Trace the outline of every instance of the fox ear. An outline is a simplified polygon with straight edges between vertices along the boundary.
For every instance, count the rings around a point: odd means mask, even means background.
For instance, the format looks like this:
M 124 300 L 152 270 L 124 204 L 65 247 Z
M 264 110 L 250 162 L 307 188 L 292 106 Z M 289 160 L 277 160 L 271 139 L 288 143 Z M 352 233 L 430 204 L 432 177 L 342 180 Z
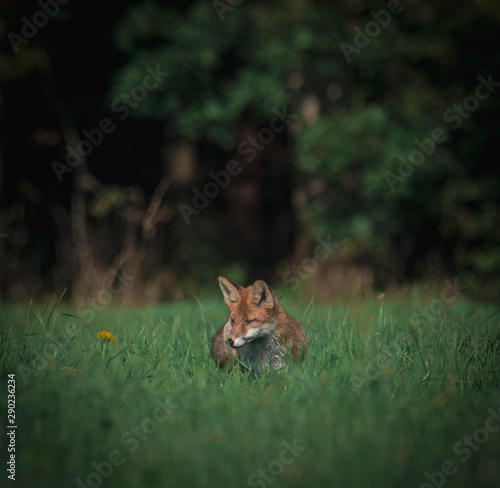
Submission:
M 239 286 L 231 282 L 222 276 L 218 278 L 219 285 L 223 294 L 226 303 L 229 307 L 233 305 L 238 302 L 239 296 Z
M 266 307 L 270 309 L 274 307 L 274 297 L 268 286 L 265 282 L 261 280 L 257 280 L 252 286 L 251 295 L 252 304 L 260 307 L 264 305 Z

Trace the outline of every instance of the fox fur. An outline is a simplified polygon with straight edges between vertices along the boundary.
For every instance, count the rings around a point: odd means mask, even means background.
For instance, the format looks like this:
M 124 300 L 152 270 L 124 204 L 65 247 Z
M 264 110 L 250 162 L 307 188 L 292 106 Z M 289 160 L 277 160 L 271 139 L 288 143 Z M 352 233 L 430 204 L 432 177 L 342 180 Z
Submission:
M 219 284 L 230 313 L 228 321 L 216 334 L 212 343 L 212 356 L 218 367 L 234 368 L 239 361 L 247 368 L 259 373 L 272 369 L 279 371 L 286 367 L 289 359 L 297 361 L 303 359 L 308 349 L 305 332 L 300 323 L 287 313 L 267 284 L 263 280 L 258 280 L 252 285 L 246 288 L 231 282 L 225 278 L 219 277 Z

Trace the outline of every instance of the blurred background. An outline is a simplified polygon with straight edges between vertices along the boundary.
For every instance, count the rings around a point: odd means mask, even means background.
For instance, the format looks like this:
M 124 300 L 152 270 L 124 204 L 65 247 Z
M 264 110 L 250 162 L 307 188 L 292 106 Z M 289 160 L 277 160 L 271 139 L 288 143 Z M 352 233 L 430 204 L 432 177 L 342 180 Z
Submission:
M 268 280 L 286 293 L 313 294 L 322 300 L 400 290 L 411 284 L 440 282 L 444 277 L 468 286 L 467 293 L 478 300 L 494 300 L 500 288 L 500 185 L 497 157 L 500 98 L 500 4 L 495 0 L 394 1 L 265 1 L 259 0 L 125 1 L 111 5 L 73 0 L 19 1 L 1 1 L 0 106 L 0 296 L 8 301 L 42 300 L 67 288 L 66 297 L 77 302 L 102 292 L 102 303 L 113 298 L 137 305 L 179 299 L 215 287 L 218 274 L 246 284 L 257 278 Z

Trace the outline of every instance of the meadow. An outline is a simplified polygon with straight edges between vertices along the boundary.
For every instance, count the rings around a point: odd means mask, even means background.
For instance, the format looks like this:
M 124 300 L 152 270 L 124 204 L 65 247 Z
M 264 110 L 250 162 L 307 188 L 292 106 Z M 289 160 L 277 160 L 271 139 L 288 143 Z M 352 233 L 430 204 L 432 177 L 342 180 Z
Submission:
M 77 316 L 74 308 L 55 299 L 44 306 L 3 304 L 0 327 L 0 414 L 2 421 L 1 457 L 4 468 L 7 457 L 7 387 L 9 375 L 15 374 L 15 480 L 11 486 L 64 487 L 308 487 L 499 487 L 500 478 L 500 307 L 475 303 L 462 299 L 446 305 L 438 294 L 430 299 L 415 292 L 404 300 L 368 298 L 360 302 L 331 306 L 312 302 L 287 304 L 286 309 L 306 326 L 310 351 L 302 364 L 293 364 L 285 374 L 270 373 L 256 377 L 238 372 L 217 372 L 210 357 L 210 338 L 226 321 L 228 312 L 221 297 L 179 302 L 143 308 L 106 307 L 87 323 Z M 96 335 L 103 330 L 111 332 L 116 339 L 108 341 Z M 1 486 L 9 486 L 8 472 L 3 469 Z

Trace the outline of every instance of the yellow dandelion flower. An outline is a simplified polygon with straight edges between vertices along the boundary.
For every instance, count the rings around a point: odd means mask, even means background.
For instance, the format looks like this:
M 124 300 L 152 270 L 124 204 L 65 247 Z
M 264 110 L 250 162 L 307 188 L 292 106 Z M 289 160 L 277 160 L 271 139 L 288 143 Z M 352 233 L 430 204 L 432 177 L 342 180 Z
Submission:
M 105 331 L 101 331 L 97 333 L 97 338 L 99 338 L 103 340 L 104 341 L 115 341 L 115 337 L 111 332 Z

